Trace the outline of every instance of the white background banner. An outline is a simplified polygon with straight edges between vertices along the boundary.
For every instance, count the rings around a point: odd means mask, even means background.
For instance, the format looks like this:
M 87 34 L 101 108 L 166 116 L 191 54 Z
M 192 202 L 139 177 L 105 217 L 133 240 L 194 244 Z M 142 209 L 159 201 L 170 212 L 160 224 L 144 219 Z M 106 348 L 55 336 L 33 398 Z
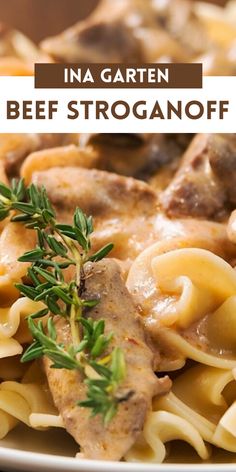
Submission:
M 5 133 L 63 132 L 104 133 L 135 133 L 144 132 L 159 133 L 236 132 L 236 77 L 203 77 L 203 89 L 197 89 L 118 89 L 34 89 L 34 77 L 0 77 L 0 132 Z M 14 116 L 14 106 L 10 107 L 9 102 L 19 101 L 19 115 L 17 119 L 7 118 L 7 108 L 11 109 L 11 115 Z M 181 118 L 172 113 L 168 120 L 168 101 L 176 108 L 181 108 Z M 49 119 L 49 101 L 58 103 L 52 107 L 57 109 L 53 114 L 53 118 Z M 150 118 L 158 100 L 159 116 Z M 201 110 L 202 116 L 196 119 L 192 119 L 186 115 L 186 108 L 194 118 Z M 99 107 L 104 109 L 104 101 L 107 102 L 106 118 L 99 111 Z M 115 114 L 121 116 L 128 113 L 127 118 L 119 119 L 112 115 L 112 105 Z M 118 101 L 126 102 L 127 106 L 113 104 Z M 73 102 L 73 113 L 68 108 L 69 102 Z M 140 118 L 134 116 L 133 109 L 134 105 Z M 36 120 L 36 111 L 37 107 L 41 117 Z M 200 102 L 200 105 L 188 105 L 193 101 Z M 75 116 L 79 111 L 79 116 L 71 120 L 68 116 Z M 224 119 L 220 119 L 221 110 L 229 110 L 222 113 Z M 207 119 L 207 108 L 210 113 L 211 117 Z M 23 109 L 28 118 L 23 119 Z M 80 102 L 89 102 L 86 106 Z M 87 108 L 88 117 L 84 116 Z M 163 116 L 160 118 L 160 109 Z M 96 117 L 96 110 L 99 116 Z

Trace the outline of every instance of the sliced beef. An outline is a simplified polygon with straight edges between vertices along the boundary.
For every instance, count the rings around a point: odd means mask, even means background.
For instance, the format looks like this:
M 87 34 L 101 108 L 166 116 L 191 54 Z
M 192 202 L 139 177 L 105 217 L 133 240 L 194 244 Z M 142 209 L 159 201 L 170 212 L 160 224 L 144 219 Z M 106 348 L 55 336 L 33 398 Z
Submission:
M 150 7 L 148 8 L 149 1 L 145 6 L 139 1 L 121 0 L 113 2 L 112 7 L 109 0 L 104 0 L 100 2 L 98 7 L 89 18 L 84 21 L 79 22 L 59 35 L 51 38 L 48 38 L 42 42 L 41 46 L 44 51 L 56 60 L 60 62 L 82 62 L 86 63 L 107 62 L 113 63 L 127 62 L 131 63 L 136 62 L 142 62 L 143 58 L 141 52 L 140 42 L 133 34 L 133 20 L 143 23 L 143 17 L 147 18 L 148 25 L 150 21 Z
M 22 164 L 20 171 L 20 175 L 24 178 L 26 183 L 30 183 L 33 172 L 45 170 L 55 167 L 81 167 L 89 169 L 93 168 L 117 173 L 121 175 L 130 176 L 143 180 L 147 180 L 151 177 L 170 168 L 173 176 L 173 169 L 177 168 L 180 158 L 184 150 L 187 146 L 186 141 L 190 141 L 192 135 L 188 135 L 187 139 L 179 139 L 180 135 L 162 134 L 149 135 L 141 134 L 109 134 L 102 133 L 98 134 L 83 134 L 76 138 L 80 146 L 72 145 L 47 148 L 29 154 Z
M 78 23 L 58 36 L 44 40 L 42 43 L 43 50 L 49 54 L 57 61 L 71 63 L 75 62 L 92 63 L 106 62 L 111 63 L 129 62 L 130 63 L 141 61 L 141 50 L 138 40 L 133 36 L 129 27 L 119 20 L 109 21 L 88 22 Z
M 185 153 L 182 164 L 173 180 L 161 197 L 162 206 L 167 215 L 173 217 L 181 217 L 185 216 L 200 217 L 212 220 L 222 220 L 228 215 L 231 209 L 235 208 L 236 202 L 236 135 L 230 134 L 202 134 L 196 136 Z
M 146 248 L 155 242 L 175 239 L 179 237 L 193 240 L 192 244 L 201 237 L 201 247 L 211 250 L 227 260 L 235 256 L 234 246 L 230 244 L 226 234 L 226 225 L 201 219 L 201 224 L 196 219 L 186 218 L 192 211 L 191 202 L 187 198 L 185 204 L 187 209 L 184 217 L 171 219 L 162 215 L 156 193 L 149 185 L 137 180 L 102 171 L 70 167 L 72 168 L 54 168 L 45 171 L 33 173 L 33 182 L 40 186 L 45 185 L 50 199 L 55 207 L 59 220 L 62 222 L 71 224 L 73 212 L 78 205 L 89 215 L 94 217 L 94 232 L 92 236 L 93 249 L 96 250 L 108 243 L 113 242 L 115 246 L 111 254 L 122 262 L 124 273 L 128 270 L 131 262 Z M 177 194 L 175 211 L 182 211 L 182 202 Z M 203 198 L 208 199 L 210 188 L 208 186 Z M 199 176 L 199 186 L 201 183 L 201 176 Z M 164 195 L 168 193 L 163 191 L 162 200 Z M 203 203 L 209 208 L 203 199 Z
M 154 395 L 163 393 L 170 388 L 170 381 L 166 378 L 160 380 L 153 374 L 153 357 L 152 353 L 145 343 L 144 333 L 131 297 L 122 281 L 117 264 L 111 260 L 107 259 L 98 263 L 88 264 L 85 273 L 85 287 L 82 295 L 87 299 L 100 299 L 99 305 L 89 311 L 88 316 L 95 320 L 104 319 L 106 334 L 112 331 L 114 335 L 110 349 L 119 346 L 124 352 L 127 372 L 126 377 L 118 391 L 120 395 L 130 392 L 127 400 L 119 404 L 117 413 L 108 426 L 104 425 L 100 414 L 92 418 L 88 409 L 77 406 L 77 402 L 86 399 L 86 388 L 82 374 L 75 371 L 50 369 L 51 361 L 45 358 L 44 363 L 49 384 L 55 403 L 62 417 L 66 429 L 75 439 L 81 447 L 81 451 L 86 458 L 106 460 L 120 460 L 133 444 L 138 435 L 142 430 L 146 416 L 151 407 L 151 402 Z M 58 340 L 66 345 L 70 343 L 70 328 L 63 319 L 59 318 L 56 324 Z
M 131 176 L 139 179 L 146 180 L 163 169 L 170 165 L 178 165 L 179 160 L 186 148 L 192 138 L 192 135 L 186 135 L 168 134 L 131 134 L 127 133 L 119 134 L 111 134 L 102 133 L 98 134 L 84 134 L 80 135 L 80 144 L 82 148 L 90 147 L 96 154 L 98 158 L 98 167 L 102 169 L 117 173 L 122 175 Z
M 63 222 L 71 222 L 74 210 L 78 205 L 87 214 L 93 216 L 95 231 L 92 239 L 94 250 L 111 241 L 115 244 L 113 256 L 123 260 L 135 258 L 140 251 L 155 241 L 154 222 L 157 212 L 158 202 L 156 194 L 152 188 L 143 182 L 137 180 L 98 170 L 93 170 L 71 167 L 66 168 L 54 168 L 33 174 L 33 182 L 40 186 L 45 185 L 50 199 L 56 210 L 59 219 Z
M 125 63 L 154 62 L 161 58 L 183 62 L 189 60 L 194 56 L 201 54 L 209 47 L 210 42 L 204 25 L 194 12 L 194 8 L 188 0 L 169 0 L 162 2 L 147 0 L 120 0 L 113 2 L 112 7 L 109 0 L 103 0 L 93 14 L 83 22 L 79 22 L 58 36 L 44 40 L 41 45 L 43 50 L 55 60 L 61 62 L 82 62 L 86 63 L 103 62 Z

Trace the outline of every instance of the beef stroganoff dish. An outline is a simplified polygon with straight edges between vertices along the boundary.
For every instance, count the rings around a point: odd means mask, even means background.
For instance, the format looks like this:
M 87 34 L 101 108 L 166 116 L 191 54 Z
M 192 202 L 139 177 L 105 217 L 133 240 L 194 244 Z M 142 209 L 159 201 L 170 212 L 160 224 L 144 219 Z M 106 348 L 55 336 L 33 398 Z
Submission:
M 91 459 L 155 463 L 161 463 L 174 455 L 177 439 L 190 445 L 193 459 L 211 462 L 212 450 L 221 449 L 227 454 L 236 452 L 236 134 L 117 134 L 112 134 L 0 134 L 0 436 L 1 440 L 21 424 L 40 431 L 42 436 L 48 428 L 62 428 L 78 443 L 78 460 Z M 1 26 L 0 75 L 32 75 L 34 62 L 129 62 L 203 62 L 205 74 L 234 75 L 236 70 L 236 18 L 234 1 L 214 17 L 200 15 L 198 6 L 184 0 L 121 0 L 112 2 L 105 0 L 90 17 L 55 37 L 46 39 L 37 47 L 20 33 Z

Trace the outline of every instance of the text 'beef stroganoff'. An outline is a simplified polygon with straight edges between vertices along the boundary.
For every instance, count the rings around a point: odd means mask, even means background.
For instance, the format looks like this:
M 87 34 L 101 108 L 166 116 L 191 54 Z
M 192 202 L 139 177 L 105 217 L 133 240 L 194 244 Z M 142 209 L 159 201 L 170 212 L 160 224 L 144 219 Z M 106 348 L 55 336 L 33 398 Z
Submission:
M 0 134 L 0 439 L 4 439 L 20 422 L 36 430 L 51 428 L 64 428 L 78 443 L 78 459 L 90 459 L 160 463 L 176 452 L 172 441 L 177 439 L 189 444 L 201 460 L 210 460 L 216 448 L 236 453 L 236 231 L 235 226 L 236 136 L 231 134 L 117 134 L 112 134 Z M 205 74 L 235 75 L 236 19 L 234 24 L 234 4 L 221 11 L 221 17 L 211 18 L 200 14 L 201 9 L 184 0 L 116 0 L 104 0 L 90 17 L 55 37 L 46 39 L 37 47 L 21 34 L 2 26 L 0 41 L 0 75 L 32 75 L 34 62 L 95 63 L 203 62 Z

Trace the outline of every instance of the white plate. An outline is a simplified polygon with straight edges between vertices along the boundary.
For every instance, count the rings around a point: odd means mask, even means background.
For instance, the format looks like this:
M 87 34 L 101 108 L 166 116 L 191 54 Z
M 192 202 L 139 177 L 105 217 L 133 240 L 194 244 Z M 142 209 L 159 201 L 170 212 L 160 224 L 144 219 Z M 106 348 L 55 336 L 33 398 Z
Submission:
M 215 448 L 212 459 L 213 463 L 202 464 L 201 461 L 191 448 L 179 442 L 172 444 L 172 453 L 171 455 L 172 463 L 158 464 L 133 463 L 117 462 L 106 462 L 75 459 L 75 455 L 78 450 L 78 446 L 69 435 L 65 431 L 57 429 L 52 429 L 48 431 L 35 431 L 21 425 L 10 432 L 6 439 L 0 441 L 0 471 L 61 472 L 155 472 L 212 472 L 235 471 L 236 454 L 225 453 Z M 186 463 L 181 463 L 184 455 Z M 173 464 L 173 459 L 179 464 Z
M 75 459 L 75 456 L 78 451 L 78 446 L 70 436 L 62 430 L 53 429 L 43 432 L 35 431 L 20 425 L 7 435 L 9 436 L 0 442 L 0 472 L 6 471 L 55 472 L 156 472 L 236 472 L 236 454 L 226 453 L 217 449 L 215 450 L 211 459 L 211 463 L 202 463 L 191 448 L 180 443 L 176 443 L 172 448 L 172 463 L 156 464 L 94 461 Z M 200 2 L 196 4 L 196 12 L 199 16 L 224 20 L 236 24 L 236 0 L 230 2 L 231 4 L 227 11 L 228 15 L 222 15 L 222 8 L 217 6 Z M 186 458 L 185 463 L 181 463 L 183 455 Z M 174 460 L 179 463 L 173 463 Z

